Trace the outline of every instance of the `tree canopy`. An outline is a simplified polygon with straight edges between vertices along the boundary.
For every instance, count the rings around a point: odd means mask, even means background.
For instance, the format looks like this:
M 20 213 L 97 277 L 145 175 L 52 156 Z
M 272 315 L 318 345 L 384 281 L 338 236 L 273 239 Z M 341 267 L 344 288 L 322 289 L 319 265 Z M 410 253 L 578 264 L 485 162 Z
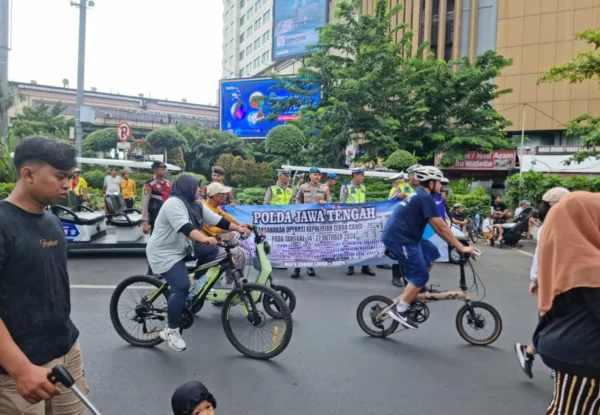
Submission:
M 98 130 L 91 133 L 84 139 L 83 143 L 83 147 L 84 153 L 89 152 L 100 152 L 107 153 L 116 148 L 117 143 L 116 130 L 115 128 L 107 128 Z
M 23 108 L 23 113 L 18 116 L 12 124 L 11 130 L 18 139 L 34 135 L 49 136 L 64 139 L 68 138 L 69 128 L 75 125 L 75 120 L 62 116 L 62 112 L 67 108 L 60 103 L 50 106 L 44 103 L 40 103 L 37 107 L 27 107 Z
M 150 145 L 156 149 L 163 149 L 170 150 L 175 149 L 180 147 L 187 151 L 188 145 L 186 138 L 174 128 L 160 128 L 152 131 L 147 135 L 146 139 L 150 144 Z
M 409 167 L 417 163 L 418 159 L 406 150 L 396 150 L 387 158 L 385 162 L 385 166 L 391 169 L 399 171 L 403 171 Z
M 600 52 L 597 51 L 600 47 L 600 29 L 590 29 L 575 35 L 576 39 L 585 41 L 594 46 L 594 50 L 586 52 L 579 53 L 576 58 L 562 65 L 555 66 L 539 79 L 538 83 L 548 83 L 566 81 L 572 84 L 580 83 L 586 80 L 591 80 L 600 81 Z M 600 160 L 600 152 L 596 149 L 600 144 L 600 117 L 595 117 L 588 113 L 586 113 L 571 121 L 567 125 L 567 136 L 583 137 L 583 146 L 585 149 L 576 153 L 567 163 L 574 161 L 579 163 L 590 157 L 594 157 Z M 600 85 L 596 84 L 596 88 Z
M 491 80 L 512 62 L 490 51 L 480 56 L 471 64 L 466 57 L 454 63 L 438 59 L 432 54 L 422 60 L 425 43 L 417 50 L 412 50 L 413 33 L 406 23 L 392 26 L 393 17 L 403 9 L 401 5 L 389 9 L 387 0 L 377 0 L 373 14 L 358 14 L 361 0 L 350 0 L 337 3 L 335 14 L 336 20 L 327 24 L 320 30 L 318 43 L 311 48 L 311 56 L 306 59 L 296 78 L 277 78 L 290 93 L 287 99 L 271 102 L 274 112 L 283 112 L 291 107 L 307 104 L 300 111 L 301 117 L 293 123 L 308 137 L 311 162 L 322 165 L 341 165 L 344 161 L 343 150 L 349 142 L 358 141 L 364 146 L 366 158 L 370 160 L 387 156 L 399 149 L 415 151 L 419 157 L 432 160 L 437 153 L 447 151 L 447 158 L 460 156 L 467 150 L 488 150 L 510 147 L 502 128 L 510 124 L 490 105 L 495 98 L 511 91 L 498 89 Z M 318 90 L 322 95 L 317 105 L 310 99 Z M 400 41 L 395 42 L 395 36 L 399 31 Z
M 267 135 L 265 143 L 265 148 L 268 153 L 282 157 L 293 162 L 300 161 L 306 146 L 307 142 L 303 132 L 297 127 L 289 124 L 274 127 Z

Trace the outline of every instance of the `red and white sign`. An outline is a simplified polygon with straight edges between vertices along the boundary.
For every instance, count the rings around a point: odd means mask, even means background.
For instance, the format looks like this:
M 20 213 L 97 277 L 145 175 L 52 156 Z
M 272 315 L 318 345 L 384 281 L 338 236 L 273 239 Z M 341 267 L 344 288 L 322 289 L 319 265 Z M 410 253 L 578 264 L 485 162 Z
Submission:
M 463 160 L 453 159 L 451 166 L 440 166 L 445 169 L 466 170 L 508 170 L 515 167 L 517 154 L 516 150 L 497 150 L 499 151 L 485 152 L 480 152 L 474 151 L 466 152 Z M 442 154 L 438 154 L 435 159 L 435 165 L 439 167 Z
M 126 142 L 130 139 L 132 134 L 132 130 L 130 124 L 126 122 L 123 121 L 118 124 L 117 129 L 116 135 L 119 142 L 125 143 Z

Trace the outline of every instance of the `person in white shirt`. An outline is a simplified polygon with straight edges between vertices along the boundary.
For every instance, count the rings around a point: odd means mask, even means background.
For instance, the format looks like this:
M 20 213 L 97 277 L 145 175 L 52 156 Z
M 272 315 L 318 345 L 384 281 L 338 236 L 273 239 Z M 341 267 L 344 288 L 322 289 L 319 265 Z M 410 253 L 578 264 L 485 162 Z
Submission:
M 492 221 L 493 217 L 492 214 L 488 214 L 488 216 L 483 220 L 482 225 L 482 232 L 485 239 L 485 245 L 489 245 L 491 243 L 489 242 L 492 237 Z
M 118 171 L 116 167 L 112 167 L 110 175 L 106 176 L 104 182 L 102 194 L 106 194 L 117 193 L 121 194 L 121 189 L 120 184 L 122 179 L 117 173 Z
M 542 224 L 552 206 L 556 205 L 564 196 L 570 193 L 568 189 L 560 187 L 556 187 L 549 190 L 543 195 L 541 204 L 539 208 L 539 218 Z M 524 345 L 519 343 L 515 343 L 515 350 L 521 367 L 524 372 L 529 378 L 533 378 L 532 367 L 534 357 L 537 353 L 532 344 L 528 345 Z M 530 271 L 530 280 L 529 293 L 533 296 L 537 296 L 538 290 L 537 274 L 538 268 L 538 254 L 542 233 L 543 225 L 539 227 L 537 235 L 538 243 L 536 247 L 533 260 Z

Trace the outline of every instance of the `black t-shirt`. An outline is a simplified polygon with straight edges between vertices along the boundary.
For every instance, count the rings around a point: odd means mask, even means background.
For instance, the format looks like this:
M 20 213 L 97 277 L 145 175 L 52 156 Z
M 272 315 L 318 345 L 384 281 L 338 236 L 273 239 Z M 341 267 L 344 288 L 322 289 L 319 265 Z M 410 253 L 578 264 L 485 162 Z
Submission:
M 462 221 L 466 220 L 466 215 L 463 211 L 463 213 L 458 213 L 457 211 L 453 210 L 451 213 L 451 219 L 453 219 L 458 221 Z
M 46 211 L 40 215 L 29 213 L 6 201 L 0 201 L 0 316 L 16 344 L 34 365 L 42 365 L 67 354 L 77 340 L 79 333 L 70 318 L 71 309 L 69 279 L 67 269 L 67 242 L 60 222 L 56 216 Z M 5 370 L 0 366 L 0 374 L 6 374 Z
M 492 203 L 493 210 L 496 212 L 504 212 L 507 208 L 507 206 L 502 202 L 501 202 L 497 204 L 496 203 Z

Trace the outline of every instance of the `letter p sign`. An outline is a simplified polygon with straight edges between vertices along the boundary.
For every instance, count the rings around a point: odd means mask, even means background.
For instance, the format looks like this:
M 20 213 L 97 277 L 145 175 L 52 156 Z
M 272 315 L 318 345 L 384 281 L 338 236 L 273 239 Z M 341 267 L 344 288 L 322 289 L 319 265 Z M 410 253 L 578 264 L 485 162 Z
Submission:
M 132 134 L 131 127 L 127 122 L 122 122 L 118 124 L 117 129 L 116 135 L 119 142 L 126 142 L 130 139 Z

